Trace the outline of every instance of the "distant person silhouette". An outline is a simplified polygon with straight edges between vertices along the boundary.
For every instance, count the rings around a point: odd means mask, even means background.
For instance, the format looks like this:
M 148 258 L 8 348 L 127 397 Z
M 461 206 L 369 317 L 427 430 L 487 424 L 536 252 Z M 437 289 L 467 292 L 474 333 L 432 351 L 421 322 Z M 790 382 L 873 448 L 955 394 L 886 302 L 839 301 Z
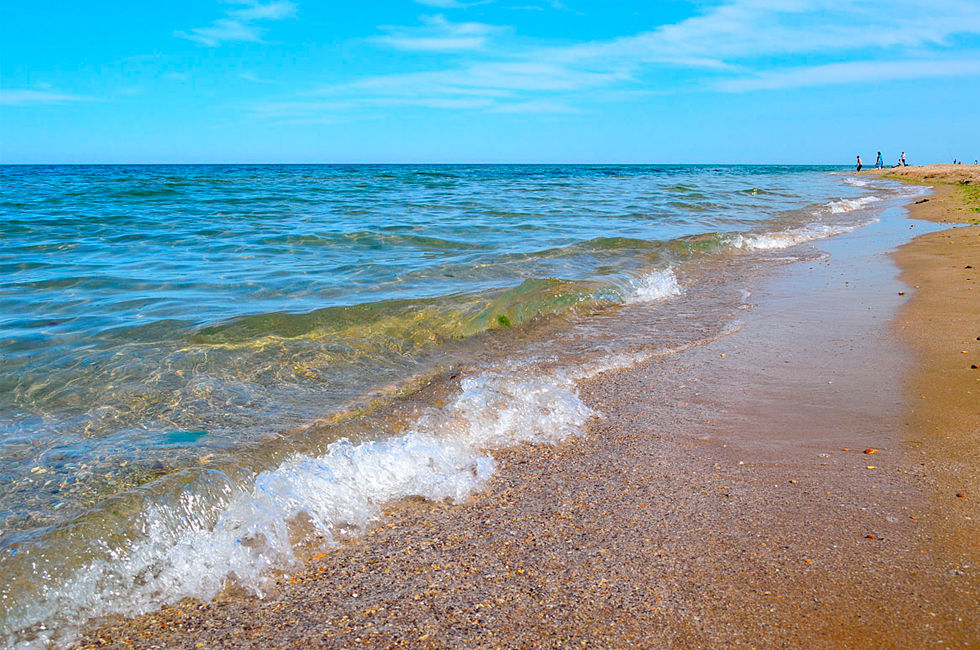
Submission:
M 900 165 L 903 166 L 907 166 L 906 157 L 906 155 L 904 151 L 901 153 L 900 160 Z
M 877 154 L 877 158 L 875 164 L 875 168 L 883 168 L 883 161 L 881 152 L 879 151 Z
M 856 171 L 861 171 L 862 167 L 862 161 L 860 156 L 858 154 L 857 158 Z

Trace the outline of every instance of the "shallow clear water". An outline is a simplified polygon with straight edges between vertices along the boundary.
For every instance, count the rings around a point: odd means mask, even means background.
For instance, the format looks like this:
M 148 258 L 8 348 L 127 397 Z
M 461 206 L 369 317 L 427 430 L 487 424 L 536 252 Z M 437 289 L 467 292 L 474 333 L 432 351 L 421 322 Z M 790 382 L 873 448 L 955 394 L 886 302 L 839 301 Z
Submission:
M 257 590 L 268 573 L 297 561 L 296 547 L 355 535 L 378 516 L 379 504 L 402 497 L 459 498 L 481 485 L 494 469 L 486 450 L 523 440 L 555 442 L 578 432 L 590 413 L 574 392 L 577 378 L 724 333 L 738 299 L 711 288 L 733 259 L 751 266 L 791 246 L 859 227 L 902 191 L 887 184 L 866 185 L 825 168 L 730 166 L 53 166 L 0 168 L 0 616 L 6 638 L 46 643 L 70 638 L 68 621 L 113 612 L 134 614 L 187 595 L 208 598 L 234 579 Z M 439 384 L 439 396 L 422 398 L 414 391 L 441 370 L 463 368 Z M 650 333 L 657 327 L 659 347 L 633 345 L 621 332 Z M 384 418 L 365 406 L 387 394 Z

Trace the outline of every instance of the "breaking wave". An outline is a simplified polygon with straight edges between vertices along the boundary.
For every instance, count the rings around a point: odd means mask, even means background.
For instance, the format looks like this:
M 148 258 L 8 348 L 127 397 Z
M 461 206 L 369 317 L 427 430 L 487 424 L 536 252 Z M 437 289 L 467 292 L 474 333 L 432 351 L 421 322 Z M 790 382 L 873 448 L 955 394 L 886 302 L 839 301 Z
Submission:
M 7 643 L 26 642 L 25 647 L 69 644 L 85 619 L 113 614 L 137 615 L 189 597 L 208 601 L 232 583 L 260 595 L 271 575 L 302 564 L 296 550 L 308 545 L 332 545 L 366 530 L 382 518 L 384 505 L 409 497 L 458 502 L 485 485 L 497 465 L 488 451 L 527 442 L 555 444 L 584 432 L 583 424 L 595 413 L 580 400 L 574 383 L 582 378 L 643 360 L 643 355 L 620 355 L 576 369 L 529 377 L 522 373 L 488 373 L 462 379 L 457 396 L 445 407 L 428 409 L 407 432 L 393 438 L 355 443 L 345 439 L 331 443 L 322 456 L 294 455 L 270 470 L 257 473 L 244 490 L 239 476 L 213 469 L 188 472 L 180 482 L 152 495 L 148 487 L 137 517 L 139 527 L 128 534 L 93 535 L 111 529 L 123 499 L 111 500 L 76 526 L 73 535 L 91 540 L 85 564 L 64 580 L 55 574 L 50 560 L 68 549 L 53 546 L 29 559 L 51 580 L 40 580 L 39 592 L 27 599 L 13 584 L 3 587 L 2 598 L 18 602 L 2 625 Z
M 811 224 L 780 232 L 766 233 L 740 234 L 731 237 L 731 245 L 737 248 L 749 250 L 764 250 L 781 249 L 816 240 L 834 236 L 853 231 L 871 222 L 867 221 L 859 224 L 839 224 L 835 225 L 821 224 Z
M 847 198 L 829 202 L 825 205 L 831 214 L 840 214 L 860 209 L 865 208 L 872 204 L 882 200 L 880 197 L 873 195 L 869 196 L 851 199 Z

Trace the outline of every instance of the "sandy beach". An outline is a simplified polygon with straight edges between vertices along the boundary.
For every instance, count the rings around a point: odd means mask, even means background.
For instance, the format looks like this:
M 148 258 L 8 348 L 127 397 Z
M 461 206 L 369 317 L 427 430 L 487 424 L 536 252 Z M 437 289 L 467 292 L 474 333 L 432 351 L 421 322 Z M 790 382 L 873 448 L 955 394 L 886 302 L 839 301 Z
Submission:
M 170 6 L 132 2 L 124 12 L 74 3 L 12 3 L 0 24 L 0 514 L 0 650 L 96 648 L 456 648 L 980 649 L 980 130 L 980 1 L 869 3 L 418 0 L 349 5 L 301 0 L 211 0 Z
M 930 166 L 883 170 L 884 174 L 935 186 L 911 207 L 908 221 L 900 211 L 887 211 L 879 223 L 818 244 L 830 256 L 762 272 L 750 282 L 752 309 L 745 310 L 739 331 L 686 351 L 592 378 L 579 386 L 584 401 L 601 415 L 590 422 L 587 436 L 558 446 L 530 445 L 495 453 L 500 464 L 487 489 L 458 504 L 409 501 L 390 509 L 382 526 L 336 549 L 314 554 L 303 573 L 283 576 L 262 599 L 230 592 L 208 605 L 192 601 L 132 620 L 115 620 L 88 634 L 78 647 L 433 647 L 720 647 L 895 648 L 980 646 L 980 544 L 976 526 L 980 513 L 980 409 L 980 234 L 976 198 L 956 184 L 980 184 L 979 170 Z
M 980 379 L 978 345 L 980 341 L 980 297 L 977 293 L 980 263 L 980 167 L 965 165 L 932 165 L 886 170 L 885 176 L 935 184 L 932 196 L 909 207 L 912 218 L 969 226 L 928 234 L 904 246 L 896 258 L 903 272 L 900 278 L 916 291 L 915 297 L 900 313 L 896 325 L 904 341 L 915 351 L 918 367 L 908 380 L 909 424 L 914 431 L 921 431 L 923 447 L 938 475 L 936 505 L 945 503 L 949 509 L 938 531 L 961 564 L 975 564 L 980 555 L 980 538 L 975 527 L 976 510 L 959 502 L 975 499 L 980 493 Z

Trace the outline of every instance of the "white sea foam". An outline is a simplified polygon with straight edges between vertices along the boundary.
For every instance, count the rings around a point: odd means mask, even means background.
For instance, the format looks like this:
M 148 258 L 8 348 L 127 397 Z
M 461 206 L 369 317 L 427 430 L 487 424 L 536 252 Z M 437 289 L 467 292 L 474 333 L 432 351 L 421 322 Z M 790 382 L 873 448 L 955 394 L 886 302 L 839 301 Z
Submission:
M 732 236 L 730 240 L 731 245 L 735 247 L 750 250 L 767 250 L 788 248 L 806 242 L 851 232 L 869 222 L 860 224 L 842 225 L 812 224 L 780 232 L 752 234 L 740 234 Z
M 595 413 L 579 399 L 575 383 L 606 371 L 632 366 L 661 352 L 622 353 L 542 375 L 529 365 L 511 373 L 491 372 L 463 378 L 458 395 L 447 406 L 426 411 L 408 432 L 396 438 L 358 443 L 342 440 L 331 444 L 323 456 L 291 456 L 274 469 L 259 473 L 246 491 L 219 471 L 203 472 L 187 481 L 178 494 L 144 506 L 139 537 L 114 547 L 103 546 L 102 557 L 87 564 L 68 580 L 43 585 L 40 597 L 15 610 L 3 625 L 3 635 L 11 646 L 19 640 L 26 649 L 71 644 L 85 619 L 105 615 L 135 616 L 188 597 L 209 601 L 231 583 L 260 595 L 271 575 L 301 565 L 295 550 L 299 544 L 333 544 L 367 530 L 381 518 L 385 504 L 408 497 L 457 501 L 482 488 L 497 464 L 488 451 L 528 442 L 555 444 L 584 432 L 584 423 Z M 666 268 L 633 280 L 626 302 L 647 302 L 678 296 L 682 291 L 672 268 Z
M 628 303 L 651 302 L 677 296 L 682 293 L 682 289 L 672 268 L 668 268 L 652 273 L 647 274 L 632 281 L 629 294 L 624 302 Z
M 855 178 L 851 177 L 845 177 L 843 180 L 844 183 L 855 187 L 867 187 L 870 183 L 869 181 L 862 179 Z
M 411 496 L 458 502 L 484 487 L 497 465 L 489 451 L 528 442 L 554 444 L 584 433 L 586 420 L 597 414 L 579 399 L 576 382 L 613 370 L 627 368 L 654 357 L 675 354 L 704 341 L 664 350 L 619 353 L 537 376 L 531 363 L 507 372 L 489 372 L 462 379 L 459 394 L 445 407 L 427 410 L 411 430 L 395 438 L 355 443 L 343 439 L 331 444 L 322 456 L 293 455 L 274 469 L 259 473 L 246 491 L 220 472 L 203 472 L 187 482 L 176 495 L 144 506 L 141 535 L 127 543 L 101 542 L 104 557 L 87 564 L 67 581 L 53 581 L 43 586 L 40 596 L 25 603 L 3 623 L 3 640 L 7 646 L 27 649 L 67 645 L 74 641 L 86 619 L 106 615 L 135 616 L 188 597 L 208 601 L 232 583 L 261 596 L 272 574 L 301 566 L 295 550 L 299 544 L 333 545 L 367 530 L 382 518 L 384 505 Z M 719 338 L 740 328 L 737 321 L 718 334 Z
M 586 420 L 595 413 L 578 398 L 575 381 L 609 369 L 631 365 L 646 357 L 623 355 L 570 371 L 559 371 L 535 378 L 525 374 L 491 373 L 464 378 L 458 395 L 448 406 L 427 411 L 412 430 L 399 437 L 355 444 L 344 439 L 330 445 L 324 456 L 292 456 L 275 469 L 258 474 L 249 490 L 241 490 L 220 472 L 208 472 L 189 482 L 175 498 L 146 506 L 142 515 L 142 533 L 135 541 L 104 549 L 103 557 L 88 564 L 66 582 L 45 585 L 40 598 L 27 604 L 4 623 L 4 635 L 9 646 L 21 640 L 26 648 L 69 644 L 77 633 L 79 620 L 108 614 L 137 615 L 189 597 L 208 601 L 231 582 L 260 595 L 271 573 L 299 565 L 294 546 L 313 541 L 329 545 L 364 531 L 381 518 L 384 504 L 410 496 L 457 501 L 483 487 L 495 468 L 495 461 L 486 451 L 526 442 L 555 443 L 583 433 Z M 216 500 L 202 498 L 203 494 L 225 496 Z M 20 631 L 33 628 L 30 641 Z
M 109 614 L 136 615 L 187 596 L 210 601 L 230 580 L 259 594 L 271 569 L 287 569 L 298 562 L 293 550 L 297 529 L 307 528 L 330 544 L 345 535 L 362 531 L 380 516 L 380 505 L 395 499 L 416 495 L 432 499 L 458 499 L 481 486 L 492 472 L 494 461 L 463 441 L 439 439 L 427 432 L 412 432 L 399 438 L 355 445 L 345 440 L 332 444 L 325 455 L 315 458 L 299 456 L 288 459 L 274 470 L 258 474 L 250 491 L 238 491 L 220 474 L 205 477 L 223 484 L 224 491 L 234 494 L 212 524 L 206 512 L 217 504 L 204 503 L 196 483 L 189 484 L 176 501 L 150 505 L 142 515 L 143 533 L 135 542 L 108 550 L 107 557 L 91 562 L 64 585 L 49 586 L 42 600 L 12 623 L 19 628 L 46 621 L 47 627 L 64 631 L 80 618 Z M 41 642 L 69 640 L 42 636 Z M 48 618 L 55 611 L 58 620 Z
M 871 204 L 883 200 L 879 197 L 873 195 L 869 196 L 851 199 L 841 199 L 829 202 L 825 205 L 831 214 L 839 214 L 848 212 L 866 207 Z

